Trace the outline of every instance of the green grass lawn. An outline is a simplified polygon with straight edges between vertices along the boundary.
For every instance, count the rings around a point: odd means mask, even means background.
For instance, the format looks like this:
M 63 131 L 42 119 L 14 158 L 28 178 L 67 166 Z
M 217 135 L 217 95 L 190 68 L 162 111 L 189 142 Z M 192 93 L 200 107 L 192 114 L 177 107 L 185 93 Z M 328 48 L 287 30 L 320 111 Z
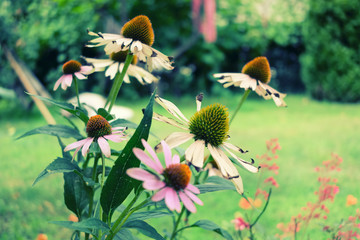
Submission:
M 266 101 L 256 98 L 250 99 L 246 102 L 230 128 L 231 143 L 250 151 L 245 156 L 254 158 L 266 152 L 265 141 L 277 137 L 282 148 L 278 153 L 279 157 L 276 163 L 281 167 L 276 178 L 280 186 L 274 189 L 268 209 L 259 222 L 259 231 L 267 231 L 259 239 L 269 238 L 280 232 L 275 226 L 280 222 L 289 222 L 291 217 L 298 214 L 308 201 L 316 202 L 314 191 L 318 189 L 317 174 L 313 169 L 331 157 L 331 153 L 337 153 L 343 158 L 342 171 L 332 176 L 337 178 L 340 191 L 334 201 L 327 204 L 330 210 L 329 217 L 326 221 L 328 225 L 338 222 L 342 219 L 354 214 L 358 206 L 345 207 L 347 194 L 351 194 L 360 199 L 360 188 L 359 162 L 360 150 L 358 146 L 360 139 L 360 104 L 343 104 L 313 101 L 304 96 L 287 96 L 286 101 L 289 108 L 278 108 L 270 101 Z M 38 135 L 15 141 L 16 137 L 33 128 L 47 124 L 35 110 L 30 113 L 15 111 L 9 103 L 2 100 L 0 104 L 1 117 L 0 142 L 1 156 L 0 165 L 2 181 L 0 183 L 0 239 L 35 239 L 38 233 L 44 232 L 52 239 L 69 239 L 71 231 L 64 229 L 58 230 L 56 226 L 48 222 L 55 220 L 67 220 L 70 213 L 63 204 L 63 180 L 60 174 L 51 176 L 32 187 L 33 181 L 46 166 L 60 154 L 56 138 L 50 136 Z M 191 216 L 190 222 L 200 219 L 209 219 L 230 230 L 232 226 L 230 222 L 234 217 L 235 212 L 245 212 L 237 206 L 241 197 L 236 192 L 225 191 L 214 193 L 208 193 L 200 196 L 204 203 L 202 207 L 198 207 L 198 213 Z M 184 113 L 189 119 L 196 110 L 194 98 L 170 98 Z M 240 96 L 232 98 L 212 98 L 204 96 L 203 106 L 217 102 L 224 104 L 229 108 L 231 114 L 239 100 Z M 251 196 L 255 191 L 258 178 L 256 174 L 250 174 L 240 169 L 244 182 L 246 193 Z M 141 109 L 147 105 L 147 98 L 132 103 L 120 98 L 119 103 L 131 107 L 135 110 L 134 122 L 139 122 L 142 116 Z M 211 239 L 222 239 L 216 235 L 199 229 L 190 229 L 183 235 L 188 239 L 202 239 L 210 236 Z M 162 138 L 179 129 L 154 121 L 151 131 Z M 310 239 L 327 239 L 325 235 L 316 230 L 323 228 L 315 222 L 309 228 Z M 167 229 L 169 219 L 162 218 L 153 222 L 159 231 Z M 160 106 L 156 105 L 154 111 L 166 114 Z M 66 123 L 60 116 L 55 116 L 59 123 Z M 151 137 L 150 143 L 154 144 L 159 141 Z M 70 143 L 72 138 L 65 142 Z M 52 109 L 53 114 L 57 111 Z

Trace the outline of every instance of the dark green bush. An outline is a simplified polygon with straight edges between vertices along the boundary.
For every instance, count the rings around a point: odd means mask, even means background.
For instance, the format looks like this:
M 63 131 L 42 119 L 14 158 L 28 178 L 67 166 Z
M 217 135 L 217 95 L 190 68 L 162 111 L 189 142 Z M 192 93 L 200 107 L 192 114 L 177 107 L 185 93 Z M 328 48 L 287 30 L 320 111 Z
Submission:
M 303 27 L 305 52 L 301 59 L 302 69 L 302 76 L 308 92 L 316 99 L 322 99 L 345 102 L 355 102 L 360 101 L 360 46 L 359 42 L 360 36 L 360 2 L 357 0 L 335 0 L 331 1 L 325 0 L 311 0 L 307 19 Z

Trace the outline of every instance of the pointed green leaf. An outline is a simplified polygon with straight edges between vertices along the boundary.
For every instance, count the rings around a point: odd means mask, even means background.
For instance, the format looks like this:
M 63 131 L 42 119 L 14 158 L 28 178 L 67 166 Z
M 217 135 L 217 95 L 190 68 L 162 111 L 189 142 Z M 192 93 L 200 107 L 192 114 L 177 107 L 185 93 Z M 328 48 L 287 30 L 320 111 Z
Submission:
M 51 174 L 58 173 L 68 172 L 72 172 L 75 170 L 79 170 L 79 168 L 76 164 L 71 161 L 71 159 L 65 158 L 57 158 L 44 169 L 38 176 L 35 180 L 33 184 L 33 186 L 39 181 L 45 177 Z
M 131 232 L 130 230 L 122 228 L 122 229 L 118 230 L 120 231 L 115 235 L 114 240 L 138 240 L 138 238 L 135 238 Z
M 40 99 L 41 100 L 51 103 L 65 110 L 81 119 L 85 124 L 87 123 L 89 119 L 86 112 L 83 110 L 69 103 L 65 102 L 58 101 L 51 99 L 35 95 L 30 94 L 28 95 L 34 96 Z
M 103 108 L 99 108 L 97 112 L 97 113 L 103 117 L 108 121 L 112 120 L 114 119 L 113 115 L 111 115 L 108 111 Z
M 84 137 L 75 129 L 71 127 L 64 125 L 46 125 L 29 131 L 17 138 L 18 139 L 29 136 L 37 134 L 44 134 L 61 137 L 66 138 L 70 138 L 72 137 L 76 139 L 83 139 Z
M 209 220 L 200 220 L 188 227 L 199 227 L 203 229 L 213 231 L 219 234 L 225 238 L 226 239 L 231 240 L 233 239 L 231 235 L 225 230 L 220 227 L 216 224 Z
M 115 120 L 110 123 L 112 127 L 126 127 L 135 129 L 139 126 L 137 124 L 128 120 L 124 119 L 117 119 Z
M 107 232 L 110 230 L 110 229 L 107 224 L 98 219 L 94 218 L 90 218 L 80 222 L 64 221 L 52 221 L 51 223 L 67 228 L 91 234 L 93 230 L 101 230 Z
M 81 177 L 77 174 L 73 172 L 68 172 L 70 173 L 64 173 L 64 197 L 65 203 L 68 209 L 75 213 L 78 217 L 82 215 L 82 213 L 87 206 L 89 202 L 89 193 L 92 189 L 86 185 Z
M 208 178 L 205 184 L 196 185 L 200 191 L 200 195 L 201 194 L 209 192 L 212 192 L 224 190 L 232 190 L 236 191 L 236 189 L 234 185 L 228 180 L 217 176 L 213 176 Z
M 170 212 L 163 212 L 152 210 L 153 211 L 140 212 L 136 212 L 131 215 L 128 219 L 127 221 L 140 220 L 144 220 L 152 218 L 158 218 L 160 217 L 172 215 L 172 213 Z
M 137 230 L 146 236 L 151 238 L 154 239 L 160 240 L 164 240 L 164 238 L 157 232 L 155 228 L 154 228 L 150 225 L 144 221 L 138 220 L 133 220 L 135 221 L 130 221 L 125 223 L 123 226 L 123 228 L 133 228 Z
M 110 172 L 102 190 L 101 195 L 100 201 L 103 208 L 105 214 L 111 216 L 114 211 L 126 198 L 130 193 L 140 182 L 131 178 L 126 174 L 126 170 L 130 168 L 139 167 L 140 162 L 133 153 L 133 148 L 135 147 L 139 148 L 144 149 L 144 148 L 141 142 L 141 138 L 147 140 L 149 135 L 150 128 L 152 120 L 154 99 L 155 93 L 151 97 L 149 103 L 145 109 L 144 116 L 138 127 L 118 158 L 115 162 L 115 164 Z

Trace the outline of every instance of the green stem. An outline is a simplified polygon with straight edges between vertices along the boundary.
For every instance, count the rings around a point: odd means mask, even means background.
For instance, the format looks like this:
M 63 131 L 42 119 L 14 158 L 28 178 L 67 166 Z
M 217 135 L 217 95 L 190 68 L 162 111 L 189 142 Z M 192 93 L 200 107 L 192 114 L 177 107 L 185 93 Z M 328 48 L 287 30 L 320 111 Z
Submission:
M 74 82 L 76 93 L 78 103 L 78 107 L 81 108 L 81 106 L 79 96 L 78 82 L 78 78 L 74 75 L 73 76 Z
M 135 207 L 131 209 L 131 210 L 121 222 L 121 225 L 120 223 L 117 229 L 116 229 L 114 233 L 116 234 L 121 228 L 125 223 L 128 218 L 136 211 L 138 210 L 144 205 L 150 201 L 150 198 L 149 198 L 145 200 L 141 203 Z
M 170 240 L 174 239 L 177 234 L 178 231 L 177 230 L 179 224 L 182 216 L 185 211 L 185 207 L 183 206 L 181 211 L 179 215 L 173 230 L 172 235 L 171 234 Z
M 118 227 L 122 222 L 122 221 L 128 213 L 139 197 L 141 193 L 141 191 L 137 193 L 129 204 L 120 215 L 113 225 L 110 231 L 112 233 L 105 239 L 108 240 L 112 240 L 117 232 L 116 231 Z
M 108 98 L 107 102 L 110 102 L 108 112 L 111 112 L 111 110 L 116 100 L 117 96 L 122 84 L 124 77 L 131 62 L 133 58 L 133 55 L 129 53 L 127 55 L 123 69 L 119 75 L 116 75 L 119 77 L 115 78 L 115 79 L 111 90 Z
M 92 212 L 94 201 L 94 187 L 92 187 L 91 192 L 89 199 L 89 203 L 88 218 L 91 218 L 92 216 Z M 92 175 L 92 179 L 95 183 L 96 179 L 96 172 L 98 161 L 98 156 L 95 156 Z M 89 240 L 89 233 L 85 233 L 85 240 Z
M 242 106 L 245 101 L 252 90 L 251 89 L 247 89 L 244 94 L 239 103 L 234 113 L 231 118 L 229 125 L 231 125 L 231 124 L 235 117 L 238 112 Z
M 105 154 L 101 153 L 102 165 L 102 173 L 100 185 L 101 185 L 101 189 L 103 188 L 105 176 L 105 160 L 104 155 Z M 101 219 L 103 218 L 102 214 L 103 216 L 103 210 L 101 206 L 100 205 L 99 214 L 100 219 Z M 102 236 L 102 232 L 103 231 L 99 230 L 99 237 L 101 240 Z
M 270 200 L 271 195 L 272 191 L 272 189 L 270 188 L 267 200 L 265 205 L 263 209 L 256 219 L 255 220 L 250 226 L 250 231 L 254 225 L 255 227 L 255 225 L 265 211 L 267 207 Z

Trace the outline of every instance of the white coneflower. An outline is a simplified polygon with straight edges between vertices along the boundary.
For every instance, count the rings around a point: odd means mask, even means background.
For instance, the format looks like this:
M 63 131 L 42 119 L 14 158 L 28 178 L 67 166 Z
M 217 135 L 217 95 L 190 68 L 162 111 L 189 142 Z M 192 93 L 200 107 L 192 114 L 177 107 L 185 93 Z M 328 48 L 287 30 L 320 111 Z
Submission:
M 115 75 L 123 70 L 126 57 L 128 51 L 121 51 L 117 52 L 114 52 L 109 55 L 109 59 L 102 59 L 88 58 L 84 57 L 84 59 L 95 67 L 95 71 L 103 71 L 106 67 L 105 76 L 110 76 L 110 79 L 114 79 Z M 124 82 L 130 83 L 129 76 L 135 77 L 141 84 L 146 84 L 144 83 L 150 84 L 153 82 L 157 82 L 159 79 L 147 71 L 140 67 L 136 66 L 137 60 L 136 55 L 130 64 L 124 77 Z
M 151 47 L 154 42 L 154 33 L 151 22 L 147 16 L 140 15 L 127 22 L 122 28 L 120 35 L 116 34 L 110 34 L 96 33 L 89 31 L 89 35 L 98 37 L 89 41 L 95 45 L 86 45 L 89 47 L 94 47 L 101 46 L 105 45 L 105 53 L 110 54 L 116 52 L 128 50 L 139 58 L 140 61 L 146 62 L 147 67 L 150 72 L 154 69 L 159 69 L 164 68 L 171 71 L 174 67 L 172 65 L 172 58 L 165 55 L 159 51 Z
M 242 149 L 230 143 L 226 142 L 228 140 L 229 122 L 228 112 L 226 107 L 220 104 L 214 104 L 201 109 L 201 104 L 203 96 L 201 94 L 196 97 L 197 108 L 197 112 L 188 120 L 178 108 L 174 104 L 167 100 L 157 97 L 156 100 L 160 105 L 179 121 L 168 118 L 159 114 L 154 113 L 154 119 L 164 122 L 187 131 L 188 132 L 174 132 L 164 139 L 171 149 L 193 139 L 194 143 L 189 146 L 185 152 L 185 159 L 196 167 L 203 168 L 204 162 L 204 150 L 207 148 L 215 161 L 223 177 L 232 180 L 238 192 L 243 194 L 243 184 L 237 169 L 225 153 L 226 152 L 235 159 L 246 169 L 251 172 L 258 172 L 258 168 L 234 154 L 232 151 L 246 153 Z M 160 143 L 156 148 L 157 151 L 161 151 Z
M 274 89 L 268 85 L 271 79 L 271 72 L 269 63 L 266 57 L 257 57 L 251 61 L 246 64 L 243 68 L 241 73 L 219 73 L 212 75 L 216 78 L 220 78 L 218 82 L 222 83 L 225 88 L 233 85 L 237 87 L 244 88 L 245 90 L 250 89 L 254 91 L 265 99 L 272 99 L 278 107 L 286 107 L 286 103 L 284 102 L 283 98 L 285 98 L 286 94 L 281 93 Z

